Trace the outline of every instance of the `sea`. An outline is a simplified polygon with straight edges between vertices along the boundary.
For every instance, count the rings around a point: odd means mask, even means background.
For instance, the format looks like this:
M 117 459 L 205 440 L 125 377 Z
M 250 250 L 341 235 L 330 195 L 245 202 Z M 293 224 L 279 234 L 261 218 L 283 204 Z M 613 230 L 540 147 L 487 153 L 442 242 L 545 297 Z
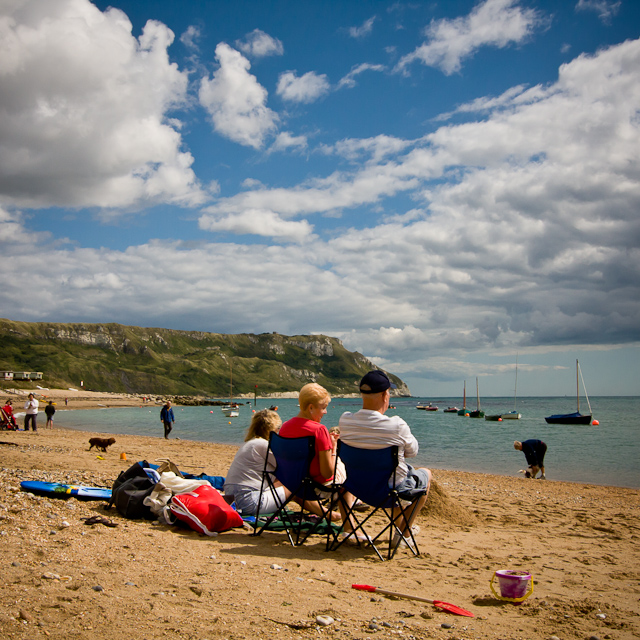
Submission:
M 598 425 L 549 425 L 543 418 L 553 414 L 575 412 L 577 399 L 570 397 L 518 397 L 516 409 L 522 414 L 521 420 L 487 421 L 442 412 L 449 406 L 462 407 L 462 398 L 394 398 L 387 415 L 399 415 L 409 424 L 420 445 L 419 455 L 411 461 L 414 466 L 514 476 L 527 466 L 523 453 L 512 448 L 514 440 L 541 439 L 548 445 L 545 461 L 546 479 L 612 486 L 640 488 L 640 397 L 589 397 L 591 408 Z M 235 445 L 241 445 L 254 410 L 276 406 L 283 422 L 299 413 L 297 399 L 258 399 L 240 400 L 240 415 L 236 419 L 224 416 L 219 406 L 174 407 L 176 422 L 171 436 L 184 440 L 203 441 Z M 129 408 L 110 408 L 77 411 L 58 409 L 55 418 L 57 427 L 104 433 L 141 435 L 163 438 L 163 428 L 159 418 L 160 406 L 144 406 Z M 333 398 L 323 422 L 328 428 L 337 425 L 341 414 L 346 411 L 356 411 L 361 407 L 360 398 Z M 481 408 L 487 414 L 506 413 L 514 409 L 514 398 L 483 398 Z M 439 407 L 438 411 L 417 410 L 416 405 L 428 401 Z M 466 409 L 475 409 L 477 400 L 473 398 Z M 587 405 L 581 399 L 581 412 L 587 413 Z

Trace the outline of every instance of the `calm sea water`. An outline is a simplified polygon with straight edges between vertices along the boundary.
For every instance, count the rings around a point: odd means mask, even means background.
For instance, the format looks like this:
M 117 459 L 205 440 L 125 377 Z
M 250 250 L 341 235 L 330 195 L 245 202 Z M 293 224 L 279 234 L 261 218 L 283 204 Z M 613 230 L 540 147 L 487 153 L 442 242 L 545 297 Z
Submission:
M 440 407 L 438 412 L 417 411 L 416 406 L 423 398 L 397 399 L 389 413 L 399 415 L 407 421 L 420 444 L 420 452 L 413 464 L 433 468 L 490 473 L 517 476 L 518 470 L 526 467 L 524 455 L 513 448 L 513 440 L 542 439 L 548 446 L 545 462 L 547 479 L 640 488 L 640 419 L 638 413 L 640 397 L 590 397 L 594 417 L 600 426 L 577 426 L 547 425 L 544 416 L 575 411 L 575 398 L 523 397 L 516 404 L 523 419 L 493 422 L 444 413 L 443 409 L 453 405 L 461 407 L 461 398 L 427 399 Z M 255 407 L 253 401 L 241 406 L 239 418 L 226 418 L 219 407 L 174 407 L 176 422 L 172 435 L 188 440 L 235 444 L 242 442 L 254 408 L 260 409 L 276 404 L 283 421 L 297 414 L 297 399 L 275 400 L 258 400 Z M 141 435 L 162 437 L 163 429 L 159 417 L 160 407 L 147 407 L 73 411 L 59 410 L 56 414 L 56 426 L 104 433 Z M 342 412 L 360 409 L 360 399 L 337 399 L 332 401 L 323 423 L 330 427 L 336 425 Z M 513 409 L 514 398 L 490 398 L 482 400 L 482 408 L 487 414 L 508 412 Z M 475 397 L 466 406 L 475 409 Z M 581 411 L 586 412 L 587 406 L 581 402 Z

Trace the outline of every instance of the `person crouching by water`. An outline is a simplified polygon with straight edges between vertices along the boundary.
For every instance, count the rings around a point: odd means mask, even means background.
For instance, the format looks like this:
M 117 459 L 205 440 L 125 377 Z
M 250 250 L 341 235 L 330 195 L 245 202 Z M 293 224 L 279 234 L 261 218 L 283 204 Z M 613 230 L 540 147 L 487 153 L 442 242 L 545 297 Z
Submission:
M 37 422 L 36 420 L 38 412 L 39 403 L 37 399 L 35 399 L 34 395 L 35 394 L 31 393 L 28 395 L 28 399 L 24 406 L 25 411 L 24 430 L 27 431 L 29 430 L 29 425 L 31 422 L 31 427 L 34 432 L 38 431 L 37 430 Z
M 169 434 L 172 430 L 172 426 L 175 421 L 173 410 L 171 407 L 171 402 L 168 400 L 161 410 L 160 419 L 164 426 L 164 438 L 168 439 Z
M 514 441 L 514 449 L 522 451 L 529 466 L 529 470 L 524 470 L 525 477 L 530 478 L 536 478 L 538 471 L 541 471 L 540 479 L 546 480 L 544 463 L 544 459 L 547 449 L 547 445 L 540 440 L 534 439 L 530 439 L 522 442 L 518 441 Z

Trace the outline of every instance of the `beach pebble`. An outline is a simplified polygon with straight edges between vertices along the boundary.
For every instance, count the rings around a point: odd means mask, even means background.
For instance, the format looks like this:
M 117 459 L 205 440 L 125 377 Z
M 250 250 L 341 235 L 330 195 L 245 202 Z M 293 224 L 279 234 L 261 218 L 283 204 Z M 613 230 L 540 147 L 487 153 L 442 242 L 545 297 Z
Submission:
M 442 623 L 441 626 L 441 628 L 448 629 L 450 629 L 454 626 L 450 623 Z
M 13 561 L 12 564 L 13 567 L 19 567 L 21 566 L 19 562 L 17 561 Z
M 63 520 L 60 526 L 61 529 L 67 528 L 71 526 L 69 522 L 65 520 Z
M 597 613 L 599 614 L 596 614 L 596 617 L 602 620 L 605 620 L 606 618 L 606 614 L 601 613 Z
M 282 570 L 283 567 L 279 565 L 274 563 L 275 564 L 270 565 L 270 568 L 276 570 Z
M 600 640 L 599 636 L 593 635 L 589 637 L 589 640 Z
M 20 608 L 19 613 L 19 618 L 27 622 L 32 622 L 33 619 L 31 615 L 25 610 Z
M 380 629 L 376 622 L 370 622 L 368 626 L 369 629 L 372 630 L 376 631 Z
M 57 574 L 50 572 L 46 572 L 42 574 L 42 578 L 44 579 L 51 580 L 60 580 L 60 576 Z
M 323 626 L 328 626 L 334 623 L 334 619 L 330 616 L 326 615 L 318 615 L 315 620 L 318 625 Z
M 136 586 L 134 582 L 129 581 L 125 583 L 125 586 Z
M 96 585 L 92 587 L 93 590 L 97 592 L 101 592 L 105 590 L 104 589 L 101 585 Z
M 553 635 L 551 636 L 550 636 L 549 640 L 560 640 L 557 636 Z

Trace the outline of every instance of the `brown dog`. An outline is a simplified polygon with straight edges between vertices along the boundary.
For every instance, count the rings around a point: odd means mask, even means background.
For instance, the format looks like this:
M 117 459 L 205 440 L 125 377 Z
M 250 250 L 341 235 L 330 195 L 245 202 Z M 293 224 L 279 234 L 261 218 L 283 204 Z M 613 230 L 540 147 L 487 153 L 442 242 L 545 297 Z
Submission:
M 88 449 L 91 450 L 94 446 L 98 449 L 100 449 L 104 452 L 106 452 L 108 447 L 115 444 L 116 440 L 112 437 L 108 438 L 93 437 L 89 439 L 90 448 Z

